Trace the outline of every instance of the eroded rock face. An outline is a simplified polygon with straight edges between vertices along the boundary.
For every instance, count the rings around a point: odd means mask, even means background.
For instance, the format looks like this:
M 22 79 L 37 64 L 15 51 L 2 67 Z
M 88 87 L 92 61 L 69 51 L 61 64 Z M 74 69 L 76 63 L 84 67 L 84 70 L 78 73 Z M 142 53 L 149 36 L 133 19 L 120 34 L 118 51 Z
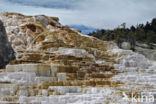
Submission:
M 9 42 L 8 41 L 7 35 L 5 30 L 5 26 L 4 28 L 2 21 L 0 19 L 0 69 L 5 67 L 5 65 L 9 63 L 11 60 L 15 59 L 14 52 Z

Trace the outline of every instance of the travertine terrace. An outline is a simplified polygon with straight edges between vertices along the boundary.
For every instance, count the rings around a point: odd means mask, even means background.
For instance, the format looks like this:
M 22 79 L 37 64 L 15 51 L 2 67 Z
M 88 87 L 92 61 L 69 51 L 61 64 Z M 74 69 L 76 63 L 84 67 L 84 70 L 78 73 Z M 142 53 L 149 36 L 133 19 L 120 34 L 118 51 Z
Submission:
M 71 29 L 67 26 L 63 26 L 59 23 L 59 19 L 56 17 L 50 17 L 42 15 L 32 16 L 25 16 L 21 14 L 13 13 L 0 13 L 0 18 L 3 22 L 5 26 L 9 41 L 13 48 L 16 53 L 16 59 L 6 66 L 6 69 L 2 69 L 0 73 L 0 103 L 43 104 L 132 104 L 130 103 L 139 104 L 154 104 L 153 102 L 148 101 L 144 103 L 138 100 L 134 102 L 129 99 L 129 101 L 125 100 L 123 93 L 127 94 L 129 98 L 131 93 L 139 94 L 142 92 L 147 93 L 152 92 L 150 94 L 154 96 L 156 91 L 156 62 L 148 60 L 144 56 L 137 53 L 131 52 L 133 51 L 119 49 L 114 42 L 107 42 L 99 40 L 98 39 L 81 34 L 79 31 Z

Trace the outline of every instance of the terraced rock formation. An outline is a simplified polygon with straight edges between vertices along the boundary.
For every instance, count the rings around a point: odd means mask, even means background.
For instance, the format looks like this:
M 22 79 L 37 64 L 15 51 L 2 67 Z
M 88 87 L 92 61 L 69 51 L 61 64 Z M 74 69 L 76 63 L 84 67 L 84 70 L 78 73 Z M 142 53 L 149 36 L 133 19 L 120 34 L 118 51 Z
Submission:
M 79 31 L 71 29 L 67 26 L 62 26 L 59 22 L 58 18 L 54 17 L 50 17 L 42 15 L 34 16 L 25 16 L 21 14 L 13 13 L 0 13 L 0 18 L 4 23 L 8 36 L 10 42 L 16 53 L 16 60 L 11 62 L 6 67 L 6 69 L 1 70 L 0 77 L 0 103 L 40 104 L 121 104 L 140 103 L 145 104 L 140 100 L 132 101 L 130 94 L 134 94 L 138 99 L 142 92 L 146 94 L 150 101 L 143 102 L 150 104 L 155 103 L 152 100 L 155 94 L 156 84 L 156 62 L 148 60 L 142 55 L 133 52 L 128 50 L 123 50 L 118 48 L 115 43 L 111 42 L 106 42 L 98 40 L 98 39 L 81 34 Z M 124 99 L 125 96 L 130 99 Z

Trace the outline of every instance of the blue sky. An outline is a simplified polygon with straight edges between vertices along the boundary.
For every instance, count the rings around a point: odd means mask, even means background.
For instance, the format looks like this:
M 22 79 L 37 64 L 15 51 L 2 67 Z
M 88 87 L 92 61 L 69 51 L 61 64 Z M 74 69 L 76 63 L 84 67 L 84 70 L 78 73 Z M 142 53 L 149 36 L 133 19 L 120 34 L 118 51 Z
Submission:
M 155 10 L 156 4 L 156 0 L 0 0 L 0 11 L 18 12 L 21 13 L 28 15 L 32 15 L 43 14 L 50 16 L 55 16 L 60 18 L 60 22 L 65 25 L 83 25 L 96 28 L 100 28 L 111 29 L 116 27 L 124 22 L 126 22 L 128 26 L 132 25 L 136 25 L 138 23 L 146 23 L 146 21 L 151 21 L 152 18 L 156 17 L 156 8 Z

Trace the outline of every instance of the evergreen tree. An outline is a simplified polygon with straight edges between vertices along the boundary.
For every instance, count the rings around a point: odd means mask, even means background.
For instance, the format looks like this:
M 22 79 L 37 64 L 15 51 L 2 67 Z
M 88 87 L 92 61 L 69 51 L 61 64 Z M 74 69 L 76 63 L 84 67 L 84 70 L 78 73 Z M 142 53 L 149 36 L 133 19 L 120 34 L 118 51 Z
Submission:
M 98 30 L 95 32 L 88 34 L 91 36 L 93 36 L 106 41 L 110 41 L 114 40 L 118 45 L 120 48 L 123 41 L 124 42 L 129 42 L 131 46 L 131 49 L 134 50 L 135 50 L 135 45 L 136 41 L 143 43 L 148 43 L 148 45 L 152 47 L 153 44 L 156 44 L 156 18 L 154 18 L 151 23 L 149 22 L 146 23 L 146 25 L 140 24 L 139 23 L 136 27 L 132 26 L 128 29 L 127 27 L 126 29 L 126 23 L 121 24 L 118 28 L 116 28 L 113 30 L 107 30 L 101 29 L 103 30 Z

